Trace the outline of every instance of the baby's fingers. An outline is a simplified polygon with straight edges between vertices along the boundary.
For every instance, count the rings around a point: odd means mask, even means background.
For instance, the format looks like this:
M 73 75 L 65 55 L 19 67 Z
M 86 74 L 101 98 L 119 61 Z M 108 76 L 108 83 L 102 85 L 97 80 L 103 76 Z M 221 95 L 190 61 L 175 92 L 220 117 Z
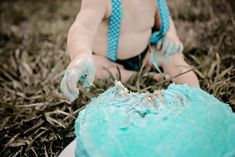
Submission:
M 64 95 L 68 98 L 70 97 L 70 93 L 68 89 L 67 82 L 68 74 L 66 71 L 60 85 L 60 88 Z
M 162 81 L 164 79 L 163 75 L 156 73 L 154 74 L 153 75 L 153 79 L 157 81 Z
M 82 84 L 84 88 L 88 88 L 91 87 L 95 79 L 96 70 L 94 65 L 93 67 L 90 67 L 87 71 L 86 77 L 85 78 L 83 82 L 82 83 Z
M 71 70 L 67 70 L 62 80 L 61 85 L 60 87 L 65 96 L 71 101 L 74 101 L 77 97 L 79 93 L 78 89 L 77 88 L 77 84 L 79 77 L 79 73 L 77 71 Z
M 162 74 L 154 72 L 150 72 L 148 73 L 147 73 L 143 76 L 149 77 L 147 78 L 151 78 L 157 81 L 162 81 L 164 78 Z
M 71 100 L 69 101 L 74 101 L 77 97 L 79 93 L 79 91 L 77 87 L 77 84 L 79 79 L 81 75 L 79 71 L 73 69 L 72 68 L 69 72 L 67 80 L 67 86 L 69 91 L 69 95 L 70 94 L 68 98 Z

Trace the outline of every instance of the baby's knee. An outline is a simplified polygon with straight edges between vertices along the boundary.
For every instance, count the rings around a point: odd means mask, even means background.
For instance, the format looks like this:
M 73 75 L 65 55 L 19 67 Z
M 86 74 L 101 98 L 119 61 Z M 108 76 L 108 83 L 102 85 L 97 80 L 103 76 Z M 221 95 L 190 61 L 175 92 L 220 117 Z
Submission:
M 160 63 L 162 67 L 169 66 L 173 67 L 171 66 L 182 65 L 188 65 L 185 61 L 183 53 L 176 53 L 168 57 L 161 56 L 159 60 L 159 64 Z

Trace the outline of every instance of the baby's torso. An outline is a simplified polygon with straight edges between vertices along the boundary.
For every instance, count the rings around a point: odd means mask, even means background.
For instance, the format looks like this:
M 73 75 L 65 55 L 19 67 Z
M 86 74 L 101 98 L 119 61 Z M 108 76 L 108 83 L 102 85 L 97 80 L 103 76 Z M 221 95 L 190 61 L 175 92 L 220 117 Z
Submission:
M 155 14 L 157 7 L 156 0 L 122 0 L 122 5 L 123 11 L 122 15 L 121 24 L 120 34 L 118 48 L 118 59 L 126 59 L 137 55 L 145 49 L 148 44 L 149 40 L 151 36 L 151 30 L 154 25 L 154 21 Z M 105 56 L 107 55 L 107 37 L 109 20 L 107 18 L 102 21 L 94 40 L 93 51 L 97 54 Z M 107 15 L 110 16 L 112 9 L 112 4 L 111 0 L 109 1 Z

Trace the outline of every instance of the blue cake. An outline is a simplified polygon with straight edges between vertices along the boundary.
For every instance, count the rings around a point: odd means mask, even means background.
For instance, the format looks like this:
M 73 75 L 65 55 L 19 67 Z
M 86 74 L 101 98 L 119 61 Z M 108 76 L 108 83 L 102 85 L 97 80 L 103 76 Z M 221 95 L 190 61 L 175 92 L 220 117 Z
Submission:
M 75 124 L 75 133 L 77 137 L 76 154 L 77 157 L 235 157 L 235 116 L 228 104 L 222 103 L 213 96 L 205 92 L 198 87 L 191 88 L 187 85 L 178 85 L 172 84 L 165 90 L 156 91 L 153 93 L 134 93 L 127 90 L 120 82 L 116 82 L 115 85 L 102 94 L 97 97 L 92 99 L 85 109 L 80 112 Z

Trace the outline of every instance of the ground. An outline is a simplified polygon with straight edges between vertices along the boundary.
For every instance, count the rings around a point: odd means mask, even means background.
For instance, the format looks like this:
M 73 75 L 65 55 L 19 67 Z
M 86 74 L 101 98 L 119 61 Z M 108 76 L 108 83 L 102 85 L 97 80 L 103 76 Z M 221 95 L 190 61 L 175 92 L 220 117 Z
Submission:
M 113 84 L 113 79 L 106 81 L 95 80 L 95 87 L 88 91 L 82 89 L 78 100 L 71 104 L 65 99 L 59 89 L 59 84 L 63 75 L 63 71 L 69 63 L 69 58 L 66 54 L 66 38 L 69 27 L 75 18 L 80 6 L 80 0 L 74 0 L 65 1 L 61 0 L 42 0 L 38 1 L 28 0 L 2 0 L 0 4 L 0 16 L 1 20 L 0 29 L 0 138 L 0 157 L 19 156 L 57 156 L 68 143 L 74 138 L 73 127 L 74 121 L 78 113 L 89 100 L 103 91 Z M 235 10 L 235 4 L 234 0 L 176 0 L 168 0 L 172 15 L 176 25 L 178 33 L 185 46 L 184 52 L 188 62 L 192 63 L 196 73 L 200 80 L 201 88 L 214 95 L 220 100 L 229 104 L 235 111 Z M 131 79 L 126 85 L 130 89 L 134 91 L 144 91 L 165 88 L 170 82 L 163 82 L 157 83 L 148 78 L 144 77 L 144 73 L 150 69 L 144 69 L 139 75 Z

